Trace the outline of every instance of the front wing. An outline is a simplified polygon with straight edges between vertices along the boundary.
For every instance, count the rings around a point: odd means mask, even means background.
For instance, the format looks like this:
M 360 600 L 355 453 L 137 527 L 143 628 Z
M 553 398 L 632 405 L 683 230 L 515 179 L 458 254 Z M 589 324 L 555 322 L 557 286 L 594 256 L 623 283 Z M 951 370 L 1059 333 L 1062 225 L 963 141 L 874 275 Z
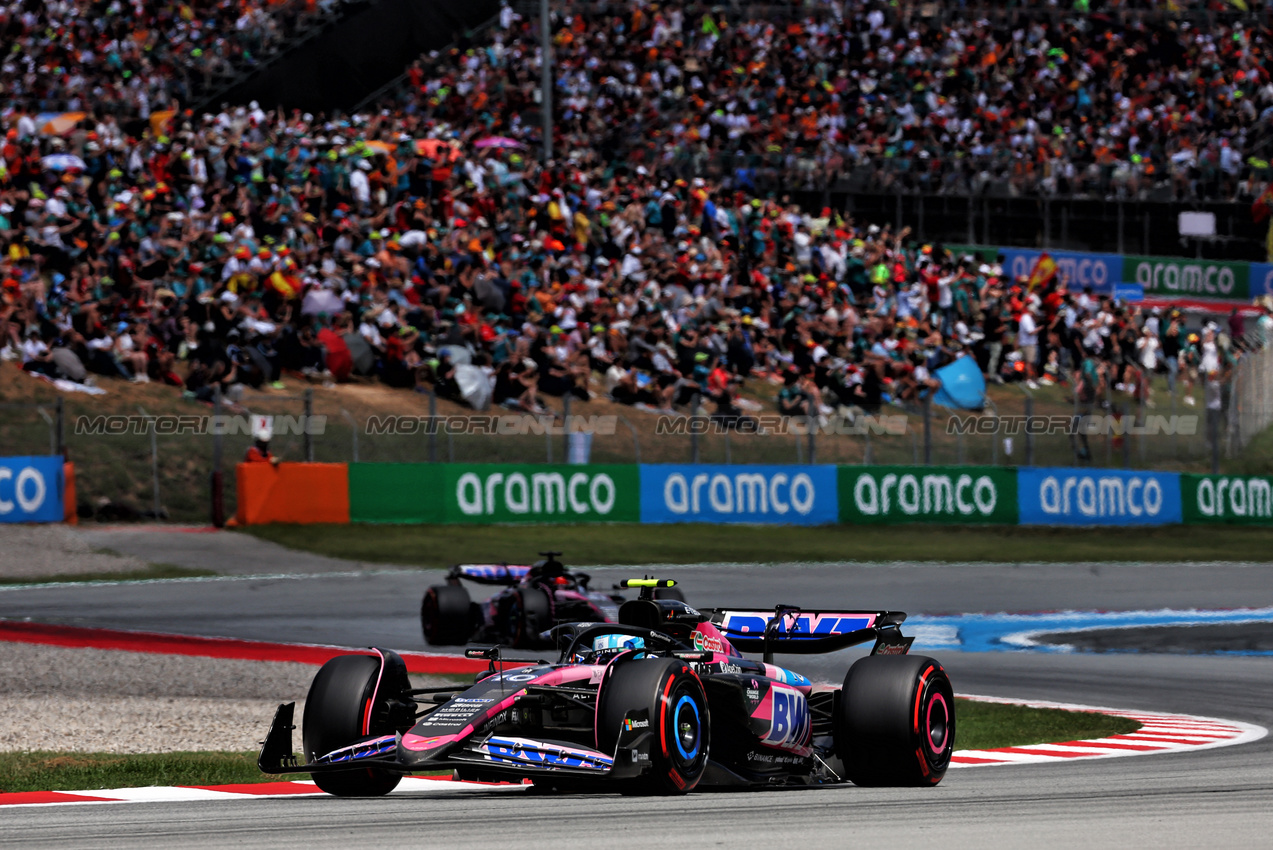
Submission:
M 569 743 L 501 734 L 476 735 L 444 748 L 424 759 L 403 757 L 400 735 L 369 738 L 317 757 L 313 762 L 301 763 L 292 750 L 294 703 L 279 705 L 258 758 L 258 767 L 266 774 L 331 772 L 349 770 L 351 766 L 379 768 L 402 774 L 451 768 L 488 777 L 516 779 L 542 777 L 590 777 L 600 779 L 623 779 L 640 775 L 649 764 L 653 735 L 647 727 L 622 730 L 614 753 L 608 754 Z

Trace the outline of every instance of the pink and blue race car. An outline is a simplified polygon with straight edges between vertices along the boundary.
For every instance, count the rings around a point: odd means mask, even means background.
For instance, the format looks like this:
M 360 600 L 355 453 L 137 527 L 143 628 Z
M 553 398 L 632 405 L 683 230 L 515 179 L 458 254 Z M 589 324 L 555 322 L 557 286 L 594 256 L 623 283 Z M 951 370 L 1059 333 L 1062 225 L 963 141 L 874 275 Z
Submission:
M 302 724 L 303 755 L 292 753 L 293 704 L 280 705 L 258 760 L 264 773 L 310 773 L 321 790 L 337 796 L 375 796 L 390 792 L 404 775 L 419 771 L 453 770 L 458 779 L 520 782 L 557 790 L 681 794 L 702 786 L 811 785 L 849 781 L 864 786 L 933 786 L 943 778 L 953 752 L 956 727 L 952 687 L 943 667 L 931 658 L 909 655 L 911 640 L 899 633 L 905 614 L 883 611 L 809 611 L 783 605 L 771 611 L 718 609 L 701 612 L 679 601 L 655 598 L 655 590 L 672 587 L 673 581 L 642 579 L 621 583 L 642 593 L 619 606 L 616 623 L 580 622 L 555 626 L 549 634 L 560 649 L 556 662 L 507 660 L 498 646 L 470 648 L 465 654 L 491 663 L 469 688 L 412 688 L 402 658 L 388 650 L 336 657 L 321 667 L 309 691 Z M 819 684 L 773 663 L 774 654 L 824 653 L 873 640 L 872 653 L 853 662 L 841 684 Z
M 561 552 L 542 552 L 543 559 L 532 565 L 488 564 L 464 564 L 451 567 L 445 584 L 428 587 L 421 602 L 421 625 L 426 642 L 431 645 L 461 645 L 474 641 L 524 648 L 541 647 L 547 644 L 545 633 L 554 626 L 572 622 L 617 622 L 619 606 L 627 600 L 622 594 L 591 589 L 589 574 L 577 571 L 568 571 L 559 559 Z M 473 602 L 462 581 L 504 587 L 482 604 Z M 655 597 L 685 601 L 678 588 L 660 588 Z

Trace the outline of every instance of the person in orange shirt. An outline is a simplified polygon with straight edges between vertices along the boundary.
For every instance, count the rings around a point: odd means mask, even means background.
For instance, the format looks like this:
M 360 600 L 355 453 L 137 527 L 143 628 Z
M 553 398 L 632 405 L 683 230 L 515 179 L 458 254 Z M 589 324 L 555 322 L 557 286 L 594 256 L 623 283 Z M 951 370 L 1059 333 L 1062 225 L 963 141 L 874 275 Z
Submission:
M 270 463 L 277 467 L 280 461 L 278 457 L 270 452 L 269 443 L 271 436 L 270 429 L 262 427 L 257 429 L 254 434 L 254 443 L 248 450 L 245 457 L 245 463 Z

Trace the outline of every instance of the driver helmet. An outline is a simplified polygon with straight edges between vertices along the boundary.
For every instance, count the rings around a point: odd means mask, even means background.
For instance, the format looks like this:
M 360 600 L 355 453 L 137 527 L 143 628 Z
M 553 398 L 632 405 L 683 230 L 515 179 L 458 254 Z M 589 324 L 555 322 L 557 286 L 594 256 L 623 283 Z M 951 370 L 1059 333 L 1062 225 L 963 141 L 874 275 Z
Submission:
M 607 634 L 596 637 L 593 642 L 593 653 L 598 653 L 614 651 L 635 650 L 645 649 L 645 642 L 643 638 L 637 636 L 618 634 Z

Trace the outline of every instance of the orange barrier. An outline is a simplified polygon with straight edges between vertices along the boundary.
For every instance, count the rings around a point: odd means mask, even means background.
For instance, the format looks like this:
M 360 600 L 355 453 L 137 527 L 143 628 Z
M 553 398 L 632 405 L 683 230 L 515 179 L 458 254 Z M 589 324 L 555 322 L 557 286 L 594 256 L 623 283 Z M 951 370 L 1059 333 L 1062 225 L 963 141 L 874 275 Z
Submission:
M 67 461 L 64 465 L 64 485 L 63 489 L 64 501 L 64 522 L 73 525 L 78 525 L 78 519 L 74 464 Z
M 274 523 L 348 523 L 350 518 L 347 464 L 289 463 L 241 463 L 236 467 L 237 521 L 239 525 Z

